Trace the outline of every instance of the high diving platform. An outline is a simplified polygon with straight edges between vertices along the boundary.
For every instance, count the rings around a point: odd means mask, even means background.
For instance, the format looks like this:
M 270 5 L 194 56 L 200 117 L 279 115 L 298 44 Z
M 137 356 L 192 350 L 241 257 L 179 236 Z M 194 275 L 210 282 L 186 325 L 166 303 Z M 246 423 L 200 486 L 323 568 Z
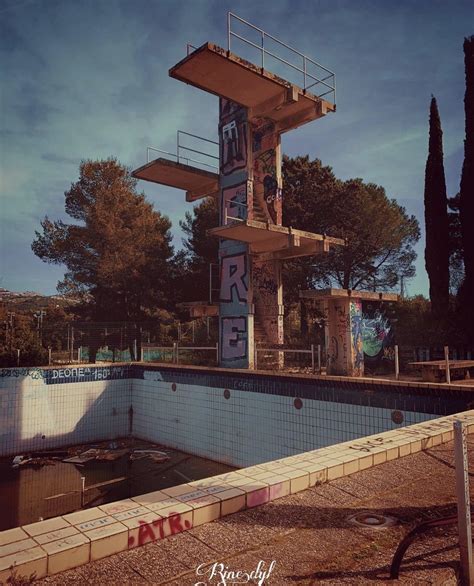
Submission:
M 273 120 L 279 133 L 283 133 L 322 117 L 336 109 L 335 104 L 306 89 L 281 78 L 262 67 L 259 67 L 235 54 L 212 43 L 206 42 L 169 70 L 169 75 L 176 79 L 218 96 L 222 96 L 250 109 L 250 118 L 263 117 Z M 302 69 L 305 85 L 312 81 L 311 85 L 322 84 L 328 93 L 335 93 L 335 87 L 328 82 L 334 74 L 326 69 L 327 75 L 322 81 Z

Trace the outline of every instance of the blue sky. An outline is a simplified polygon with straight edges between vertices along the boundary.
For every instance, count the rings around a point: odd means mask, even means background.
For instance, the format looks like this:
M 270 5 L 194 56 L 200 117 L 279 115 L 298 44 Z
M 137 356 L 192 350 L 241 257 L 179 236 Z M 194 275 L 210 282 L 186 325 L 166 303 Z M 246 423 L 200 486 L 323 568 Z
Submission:
M 0 0 L 0 60 L 1 246 L 0 287 L 53 294 L 64 269 L 43 263 L 32 254 L 30 245 L 42 217 L 64 218 L 64 192 L 77 178 L 80 159 L 115 157 L 133 168 L 145 162 L 147 145 L 174 151 L 177 128 L 212 138 L 216 136 L 217 98 L 168 77 L 168 69 L 184 56 L 187 42 L 198 45 L 208 40 L 226 46 L 226 11 L 231 10 L 337 72 L 337 112 L 283 136 L 283 151 L 291 156 L 308 153 L 331 165 L 339 178 L 359 177 L 383 185 L 390 197 L 394 197 L 423 223 L 423 183 L 427 148 L 428 112 L 431 93 L 437 97 L 444 134 L 445 169 L 449 196 L 457 193 L 463 156 L 464 122 L 464 91 L 463 38 L 474 33 L 474 5 L 473 1 L 404 0 L 365 1 L 353 0 L 262 0 L 256 1 L 154 0 Z M 173 221 L 174 244 L 180 247 L 181 235 L 178 223 L 188 208 L 182 192 L 146 183 L 140 185 L 154 205 Z M 408 285 L 408 294 L 427 293 L 422 240 L 418 248 L 417 275 Z

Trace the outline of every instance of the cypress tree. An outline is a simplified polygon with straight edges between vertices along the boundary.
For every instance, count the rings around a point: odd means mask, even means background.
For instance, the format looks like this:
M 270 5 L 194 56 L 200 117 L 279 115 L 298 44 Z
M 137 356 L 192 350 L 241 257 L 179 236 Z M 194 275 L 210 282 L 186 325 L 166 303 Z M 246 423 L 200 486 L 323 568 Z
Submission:
M 425 172 L 425 186 L 424 195 L 426 235 L 425 258 L 425 264 L 429 279 L 429 288 L 432 312 L 439 316 L 447 312 L 449 304 L 449 256 L 447 198 L 443 160 L 442 133 L 441 124 L 436 99 L 432 97 L 430 108 L 429 129 L 429 150 Z
M 465 107 L 465 153 L 461 177 L 459 205 L 462 239 L 462 244 L 464 252 L 465 280 L 462 288 L 463 298 L 467 303 L 472 304 L 474 297 L 474 35 L 464 39 L 464 45 L 466 88 L 464 101 Z M 471 316 L 471 323 L 474 323 L 471 306 L 469 312 Z M 474 337 L 472 331 L 470 336 Z

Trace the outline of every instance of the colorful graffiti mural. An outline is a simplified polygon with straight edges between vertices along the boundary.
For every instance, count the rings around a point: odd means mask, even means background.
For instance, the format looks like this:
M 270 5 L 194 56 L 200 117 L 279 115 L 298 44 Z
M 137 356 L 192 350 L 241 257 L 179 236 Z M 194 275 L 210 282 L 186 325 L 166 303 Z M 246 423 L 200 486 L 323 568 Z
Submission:
M 279 182 L 279 173 L 277 169 L 278 154 L 277 149 L 279 146 L 279 136 L 275 131 L 275 126 L 273 122 L 265 119 L 260 119 L 252 124 L 253 179 L 254 185 L 254 198 L 267 217 L 267 220 L 275 224 L 281 224 L 282 218 L 281 210 L 282 206 L 282 191 Z
M 389 305 L 386 305 L 382 308 L 374 304 L 363 304 L 362 335 L 363 342 L 364 360 L 367 367 L 373 371 L 382 370 L 395 360 L 394 352 L 395 336 L 393 325 L 390 317 L 391 309 Z

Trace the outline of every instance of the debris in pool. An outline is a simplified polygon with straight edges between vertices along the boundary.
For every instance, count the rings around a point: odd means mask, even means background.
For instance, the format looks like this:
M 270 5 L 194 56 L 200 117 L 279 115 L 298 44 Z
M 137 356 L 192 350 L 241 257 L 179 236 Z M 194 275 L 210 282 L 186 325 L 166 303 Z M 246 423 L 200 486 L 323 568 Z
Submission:
M 95 456 L 89 455 L 77 455 L 79 456 L 75 456 L 68 458 L 64 459 L 63 462 L 68 463 L 70 463 L 78 465 L 83 465 L 88 462 L 95 459 Z
M 158 450 L 152 449 L 134 449 L 130 455 L 130 460 L 134 460 L 141 459 L 147 457 L 158 463 L 163 462 L 170 460 L 170 456 L 164 452 Z
M 15 456 L 12 462 L 12 467 L 18 467 L 21 465 L 25 458 L 25 456 L 21 455 L 19 456 Z
M 26 467 L 27 466 L 40 467 L 48 465 L 55 465 L 55 460 L 48 457 L 42 458 L 44 457 L 35 457 L 25 456 L 15 456 L 12 462 L 12 468 Z

